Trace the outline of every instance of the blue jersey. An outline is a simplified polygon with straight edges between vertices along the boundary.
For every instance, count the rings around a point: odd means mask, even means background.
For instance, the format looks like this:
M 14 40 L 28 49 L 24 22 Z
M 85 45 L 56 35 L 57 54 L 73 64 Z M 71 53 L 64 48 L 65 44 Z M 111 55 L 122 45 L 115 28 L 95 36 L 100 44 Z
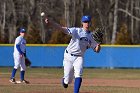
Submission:
M 86 49 L 90 48 L 94 49 L 97 45 L 98 43 L 94 40 L 92 36 L 92 32 L 88 31 L 86 31 L 82 28 L 78 28 L 75 27 L 71 28 L 67 28 L 67 32 L 66 33 L 72 36 L 72 37 L 69 44 L 66 49 L 70 54 L 80 55 L 83 56 L 86 50 Z

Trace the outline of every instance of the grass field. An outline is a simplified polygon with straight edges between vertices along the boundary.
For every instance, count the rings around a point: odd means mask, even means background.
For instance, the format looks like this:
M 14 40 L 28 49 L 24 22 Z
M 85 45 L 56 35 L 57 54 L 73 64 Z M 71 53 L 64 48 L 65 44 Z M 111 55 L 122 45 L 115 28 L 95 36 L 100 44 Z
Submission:
M 83 74 L 83 80 L 82 85 L 80 91 L 80 93 L 140 93 L 140 69 L 101 69 L 89 68 L 91 69 L 85 68 Z M 30 84 L 12 84 L 9 82 L 9 78 L 12 70 L 12 68 L 8 67 L 0 67 L 0 93 L 73 93 L 73 83 L 69 85 L 68 89 L 64 89 L 61 84 L 61 79 L 63 75 L 63 68 L 27 68 L 27 72 L 26 73 L 25 78 L 30 81 Z M 18 80 L 20 75 L 19 74 L 19 70 L 18 70 L 16 75 L 16 79 Z

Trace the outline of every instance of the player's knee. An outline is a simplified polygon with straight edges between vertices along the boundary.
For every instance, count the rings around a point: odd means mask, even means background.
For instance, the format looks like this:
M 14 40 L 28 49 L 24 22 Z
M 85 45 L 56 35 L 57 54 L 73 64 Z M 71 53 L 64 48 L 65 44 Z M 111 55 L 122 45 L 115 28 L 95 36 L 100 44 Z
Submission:
M 82 77 L 82 74 L 75 74 L 75 78 L 77 78 Z
M 21 71 L 25 71 L 26 69 L 26 67 L 21 67 Z
M 14 66 L 14 69 L 18 69 L 19 66 Z

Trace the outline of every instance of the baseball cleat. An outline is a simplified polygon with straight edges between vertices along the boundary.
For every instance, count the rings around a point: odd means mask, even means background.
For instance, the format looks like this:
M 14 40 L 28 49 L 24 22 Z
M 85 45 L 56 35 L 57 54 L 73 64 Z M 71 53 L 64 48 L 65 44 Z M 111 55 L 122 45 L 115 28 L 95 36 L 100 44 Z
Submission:
M 29 81 L 23 80 L 20 81 L 23 83 L 29 84 Z
M 63 83 L 63 87 L 66 88 L 68 87 L 68 84 Z
M 29 81 L 23 80 L 19 80 L 21 81 L 16 81 L 17 85 L 18 84 L 22 83 L 29 84 Z
M 9 80 L 11 83 L 16 84 L 16 82 L 14 78 L 13 78 Z
M 67 88 L 68 86 L 69 85 L 64 83 L 64 77 L 62 80 L 62 84 L 64 88 Z

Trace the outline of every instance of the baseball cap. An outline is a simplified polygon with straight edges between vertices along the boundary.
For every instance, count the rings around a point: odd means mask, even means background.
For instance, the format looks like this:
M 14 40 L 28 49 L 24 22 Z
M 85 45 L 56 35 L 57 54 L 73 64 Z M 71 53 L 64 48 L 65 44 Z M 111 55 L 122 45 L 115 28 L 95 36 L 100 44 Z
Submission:
M 19 31 L 21 33 L 25 33 L 27 31 L 23 28 L 20 28 Z
M 81 21 L 84 22 L 88 21 L 89 23 L 91 21 L 91 17 L 89 16 L 83 16 Z

